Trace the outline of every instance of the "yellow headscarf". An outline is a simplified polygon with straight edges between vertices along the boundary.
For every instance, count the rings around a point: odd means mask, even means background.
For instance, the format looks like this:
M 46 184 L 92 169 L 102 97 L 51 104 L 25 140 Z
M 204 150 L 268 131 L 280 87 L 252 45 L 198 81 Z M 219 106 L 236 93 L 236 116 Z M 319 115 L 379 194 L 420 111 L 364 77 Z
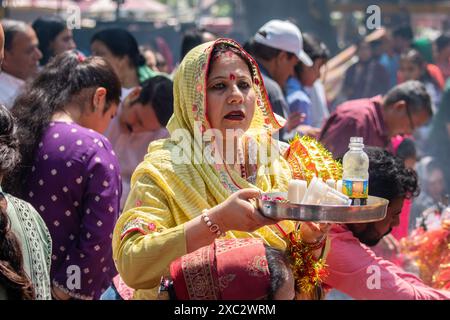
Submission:
M 280 128 L 280 124 L 272 112 L 259 70 L 255 61 L 234 41 L 227 39 L 221 39 L 198 46 L 190 51 L 181 64 L 174 78 L 174 114 L 167 125 L 172 138 L 152 142 L 144 160 L 136 169 L 131 180 L 132 189 L 127 201 L 124 212 L 119 219 L 114 232 L 113 245 L 114 257 L 119 266 L 121 257 L 120 251 L 132 237 L 123 237 L 125 231 L 142 229 L 143 222 L 153 225 L 158 233 L 163 233 L 192 219 L 201 214 L 202 210 L 211 208 L 223 202 L 234 192 L 242 188 L 257 188 L 263 192 L 276 191 L 286 191 L 292 175 L 289 165 L 278 149 L 278 142 L 271 138 L 271 134 Z M 211 127 L 206 118 L 206 79 L 213 48 L 220 43 L 224 43 L 241 51 L 248 59 L 253 69 L 254 87 L 256 94 L 256 104 L 255 113 L 250 128 L 246 134 L 246 141 L 258 148 L 264 146 L 271 161 L 266 165 L 259 161 L 262 156 L 257 156 L 256 175 L 253 185 L 241 177 L 239 173 L 225 165 L 204 163 L 203 150 L 211 148 L 211 143 L 193 139 L 197 132 L 203 132 Z M 284 249 L 287 245 L 277 226 L 266 226 L 252 233 L 233 231 L 227 232 L 227 237 L 236 238 L 255 237 L 264 239 L 267 244 Z M 191 142 L 188 147 L 192 154 L 185 162 L 179 163 L 180 144 Z M 294 229 L 294 222 L 285 221 L 279 224 L 287 234 Z M 180 256 L 186 253 L 181 249 L 176 253 L 170 254 Z M 270 158 L 272 152 L 278 152 L 274 157 Z M 173 246 L 166 250 L 175 250 Z

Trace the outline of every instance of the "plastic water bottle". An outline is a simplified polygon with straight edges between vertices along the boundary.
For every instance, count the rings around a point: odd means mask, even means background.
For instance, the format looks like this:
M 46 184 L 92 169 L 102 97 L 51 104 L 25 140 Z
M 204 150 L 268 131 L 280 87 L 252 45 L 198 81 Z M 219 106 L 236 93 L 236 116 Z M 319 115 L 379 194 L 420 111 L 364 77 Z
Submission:
M 369 160 L 368 155 L 363 151 L 364 145 L 362 137 L 350 137 L 349 149 L 343 158 L 343 171 L 342 192 L 348 196 L 352 201 L 352 205 L 366 205 L 368 196 L 368 184 L 369 174 L 368 170 L 369 166 Z

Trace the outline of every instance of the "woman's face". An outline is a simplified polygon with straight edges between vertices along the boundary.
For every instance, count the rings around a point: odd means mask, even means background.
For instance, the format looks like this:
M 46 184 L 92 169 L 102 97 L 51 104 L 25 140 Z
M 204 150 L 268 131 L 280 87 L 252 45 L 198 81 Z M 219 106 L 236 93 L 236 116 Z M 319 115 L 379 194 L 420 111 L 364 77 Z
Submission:
M 65 29 L 57 35 L 57 37 L 51 42 L 50 46 L 52 51 L 53 51 L 54 55 L 57 55 L 70 50 L 76 49 L 76 45 L 73 38 L 73 34 L 71 30 L 67 29 Z
M 112 53 L 105 44 L 97 40 L 92 42 L 91 47 L 91 51 L 93 56 L 99 56 L 105 59 L 113 68 L 116 74 L 120 77 L 121 63 L 121 59 L 114 55 Z
M 421 67 L 416 64 L 415 64 L 410 61 L 406 60 L 402 60 L 400 63 L 400 72 L 401 72 L 403 76 L 405 81 L 412 80 L 418 80 L 421 78 L 422 72 Z
M 229 133 L 237 134 L 241 130 L 245 132 L 250 126 L 255 110 L 255 103 L 256 95 L 253 86 L 253 82 L 248 65 L 238 56 L 231 52 L 227 52 L 218 56 L 212 64 L 210 72 L 207 81 L 207 117 L 212 128 L 220 130 L 225 139 L 227 130 L 233 130 Z

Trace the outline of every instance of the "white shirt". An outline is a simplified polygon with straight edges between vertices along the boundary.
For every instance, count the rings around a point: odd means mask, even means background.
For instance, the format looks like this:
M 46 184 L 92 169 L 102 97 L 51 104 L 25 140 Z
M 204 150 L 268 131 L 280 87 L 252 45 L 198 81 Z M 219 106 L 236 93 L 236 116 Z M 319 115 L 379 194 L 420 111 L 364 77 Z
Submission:
M 8 109 L 12 108 L 14 101 L 21 92 L 21 91 L 25 85 L 25 81 L 21 79 L 15 77 L 3 71 L 0 74 L 0 103 L 7 107 Z
M 324 123 L 330 115 L 327 105 L 325 90 L 321 80 L 317 79 L 314 83 L 312 87 L 305 87 L 306 92 L 309 94 L 311 101 L 312 105 L 311 116 L 311 127 L 321 128 Z

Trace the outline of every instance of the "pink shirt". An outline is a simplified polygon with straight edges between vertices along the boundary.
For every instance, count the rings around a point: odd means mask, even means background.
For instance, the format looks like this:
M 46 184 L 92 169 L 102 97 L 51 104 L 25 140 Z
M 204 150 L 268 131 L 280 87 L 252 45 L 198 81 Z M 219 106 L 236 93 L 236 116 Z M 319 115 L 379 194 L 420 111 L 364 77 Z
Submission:
M 438 299 L 450 299 L 450 291 L 446 291 L 434 289 L 424 284 L 418 277 L 405 271 L 401 268 L 392 263 L 377 256 L 371 249 L 360 242 L 345 225 L 334 225 L 330 231 L 331 247 L 326 262 L 329 267 L 330 274 L 325 280 L 325 284 L 334 288 L 356 299 L 385 300 L 406 300 L 421 299 L 425 300 Z M 377 283 L 376 278 L 380 281 Z
M 168 138 L 169 134 L 166 128 L 162 128 L 156 131 L 137 133 L 121 132 L 119 117 L 115 117 L 111 122 L 108 129 L 105 134 L 111 143 L 114 151 L 118 158 L 120 164 L 123 190 L 120 204 L 120 208 L 123 209 L 129 193 L 131 177 L 137 166 L 143 161 L 144 157 L 147 153 L 148 147 L 151 142 L 160 139 Z
M 405 237 L 408 236 L 409 220 L 412 202 L 411 199 L 404 199 L 404 201 L 402 209 L 400 216 L 400 221 L 398 226 L 393 228 L 393 229 L 391 233 L 397 240 L 400 240 Z

